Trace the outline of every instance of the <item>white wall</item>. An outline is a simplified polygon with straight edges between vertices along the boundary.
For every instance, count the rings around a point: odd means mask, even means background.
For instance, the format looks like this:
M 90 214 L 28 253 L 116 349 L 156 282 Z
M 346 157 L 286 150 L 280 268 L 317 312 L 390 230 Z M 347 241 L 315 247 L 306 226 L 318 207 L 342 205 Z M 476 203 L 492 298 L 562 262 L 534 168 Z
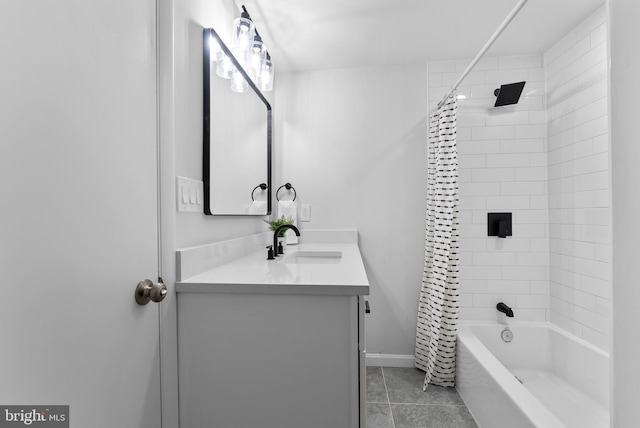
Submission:
M 638 267 L 640 263 L 640 199 L 637 195 L 640 179 L 638 134 L 640 89 L 637 78 L 640 74 L 640 53 L 637 42 L 640 38 L 640 29 L 637 18 L 640 14 L 640 3 L 620 0 L 609 0 L 610 13 L 611 57 L 611 153 L 612 172 L 613 246 L 613 344 L 612 348 L 613 366 L 613 427 L 630 427 L 637 426 L 640 415 L 638 400 L 640 396 L 640 371 L 638 367 L 640 344 L 638 338 L 640 290 L 638 283 Z
M 496 304 L 501 301 L 514 308 L 515 320 L 545 321 L 548 304 L 548 270 L 546 122 L 544 98 L 544 72 L 541 55 L 507 57 L 486 57 L 473 70 L 458 89 L 458 114 L 459 180 L 461 220 L 461 265 L 460 269 L 461 319 L 493 320 L 497 318 Z M 471 60 L 429 62 L 429 105 L 434 106 L 448 92 Z M 505 238 L 487 237 L 487 216 L 488 212 L 511 212 L 513 216 L 513 236 Z M 495 97 L 493 93 L 502 84 L 513 83 L 526 80 L 523 93 L 517 105 L 494 108 Z
M 372 311 L 367 317 L 367 350 L 372 353 L 413 354 L 417 305 L 423 267 L 426 190 L 427 82 L 425 65 L 398 67 L 361 68 L 278 74 L 275 117 L 278 164 L 276 179 L 277 187 L 289 181 L 296 189 L 300 203 L 311 203 L 311 223 L 300 223 L 303 238 L 305 229 L 356 228 L 360 231 L 360 247 L 371 284 L 370 300 Z
M 549 49 L 544 56 L 547 81 L 547 96 L 549 163 L 550 259 L 550 321 L 603 349 L 609 349 L 611 314 L 611 218 L 610 214 L 608 108 L 606 8 L 603 6 Z
M 172 152 L 166 155 L 174 157 L 173 171 L 166 171 L 165 175 L 174 179 L 176 175 L 202 180 L 202 29 L 206 27 L 214 27 L 226 43 L 230 42 L 230 32 L 232 21 L 240 13 L 232 0 L 187 0 L 173 2 L 172 40 L 166 41 L 172 45 L 163 51 L 167 55 L 172 55 L 173 60 L 168 63 L 174 68 L 167 72 L 165 79 L 171 80 L 165 90 L 166 97 L 163 103 L 166 116 L 165 131 L 162 137 L 173 139 Z M 197 245 L 244 236 L 265 231 L 265 224 L 261 221 L 262 217 L 222 216 L 206 216 L 201 213 L 174 213 L 175 231 L 175 248 Z M 166 183 L 164 197 L 172 198 L 175 205 L 174 184 Z

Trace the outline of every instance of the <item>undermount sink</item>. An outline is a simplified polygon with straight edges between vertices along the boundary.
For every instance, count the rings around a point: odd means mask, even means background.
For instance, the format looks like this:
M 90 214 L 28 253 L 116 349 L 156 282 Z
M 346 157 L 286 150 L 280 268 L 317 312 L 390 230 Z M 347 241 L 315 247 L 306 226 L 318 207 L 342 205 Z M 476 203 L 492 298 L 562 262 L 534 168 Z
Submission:
M 339 263 L 342 257 L 342 251 L 316 250 L 318 251 L 297 251 L 286 256 L 282 261 L 283 263 L 300 264 L 335 264 Z

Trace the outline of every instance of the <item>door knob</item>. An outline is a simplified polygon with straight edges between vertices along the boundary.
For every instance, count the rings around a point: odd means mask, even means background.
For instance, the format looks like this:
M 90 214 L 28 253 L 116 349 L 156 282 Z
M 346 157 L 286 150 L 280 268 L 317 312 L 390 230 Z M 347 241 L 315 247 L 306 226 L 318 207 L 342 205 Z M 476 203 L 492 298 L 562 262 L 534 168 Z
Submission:
M 164 299 L 168 291 L 166 286 L 162 282 L 161 278 L 159 278 L 159 283 L 153 283 L 150 279 L 145 279 L 139 282 L 135 290 L 135 298 L 136 302 L 140 305 L 146 305 L 149 301 L 160 302 Z

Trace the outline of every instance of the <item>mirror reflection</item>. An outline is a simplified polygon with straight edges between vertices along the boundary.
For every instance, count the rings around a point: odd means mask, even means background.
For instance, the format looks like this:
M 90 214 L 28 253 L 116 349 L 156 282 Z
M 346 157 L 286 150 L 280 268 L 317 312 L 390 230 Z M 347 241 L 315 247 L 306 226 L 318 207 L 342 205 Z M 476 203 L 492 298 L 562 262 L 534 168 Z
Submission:
M 204 151 L 203 176 L 205 196 L 204 205 L 205 214 L 214 215 L 268 215 L 271 211 L 271 106 L 249 76 L 242 65 L 245 59 L 234 55 L 212 28 L 203 30 L 204 95 L 204 114 L 203 145 Z

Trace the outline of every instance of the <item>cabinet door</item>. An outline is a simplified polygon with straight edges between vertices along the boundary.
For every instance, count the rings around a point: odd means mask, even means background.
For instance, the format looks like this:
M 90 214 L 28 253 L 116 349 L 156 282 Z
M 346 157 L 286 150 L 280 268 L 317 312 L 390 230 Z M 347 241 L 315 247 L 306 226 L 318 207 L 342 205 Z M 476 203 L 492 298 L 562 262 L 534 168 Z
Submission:
M 180 388 L 180 415 L 182 428 L 219 427 L 304 428 L 357 428 L 360 412 L 359 400 L 358 325 L 357 300 L 352 296 L 311 296 L 232 294 L 207 294 L 178 292 Z

